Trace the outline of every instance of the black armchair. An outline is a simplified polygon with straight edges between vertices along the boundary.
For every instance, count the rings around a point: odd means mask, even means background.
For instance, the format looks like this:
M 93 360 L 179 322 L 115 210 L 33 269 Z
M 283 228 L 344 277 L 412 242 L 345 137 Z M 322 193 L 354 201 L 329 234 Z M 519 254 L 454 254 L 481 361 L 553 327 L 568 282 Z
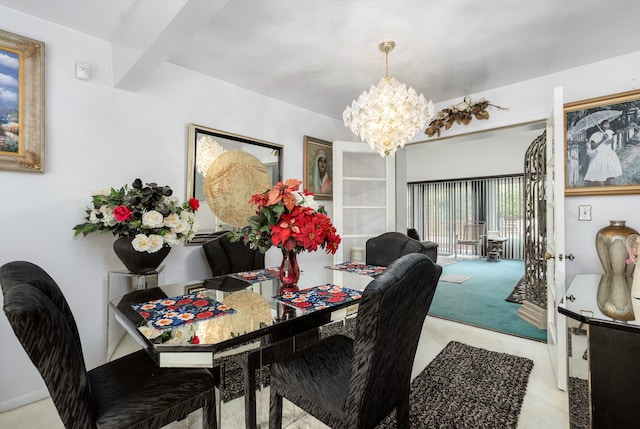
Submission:
M 29 262 L 17 261 L 8 263 L 0 267 L 0 283 L 4 297 L 4 311 L 16 335 L 45 382 L 61 419 L 67 428 L 159 428 L 177 420 L 182 419 L 195 410 L 203 407 L 203 428 L 216 428 L 215 382 L 213 374 L 205 369 L 189 369 L 161 368 L 142 350 L 87 371 L 85 365 L 79 334 L 74 318 L 65 298 L 55 281 L 41 268 Z
M 330 336 L 272 365 L 271 372 L 270 415 L 270 429 L 282 428 L 282 401 L 283 397 L 333 428 L 365 429 L 374 427 L 395 408 L 397 413 L 397 428 L 409 428 L 409 413 L 410 377 L 420 334 L 442 270 L 425 255 L 413 253 L 403 256 L 394 262 L 378 277 L 367 286 L 360 301 L 356 322 L 355 340 L 341 335 Z
M 265 268 L 265 255 L 257 250 L 252 249 L 241 240 L 237 242 L 232 242 L 227 234 L 223 234 L 203 244 L 203 249 L 211 270 L 213 276 L 218 276 L 233 273 Z
M 435 263 L 437 255 L 437 243 L 435 246 L 435 251 L 424 243 L 411 238 L 404 234 L 399 232 L 386 232 L 376 237 L 370 238 L 366 243 L 366 264 L 381 266 L 387 266 L 392 262 L 400 257 L 410 253 L 422 253 L 428 255 Z

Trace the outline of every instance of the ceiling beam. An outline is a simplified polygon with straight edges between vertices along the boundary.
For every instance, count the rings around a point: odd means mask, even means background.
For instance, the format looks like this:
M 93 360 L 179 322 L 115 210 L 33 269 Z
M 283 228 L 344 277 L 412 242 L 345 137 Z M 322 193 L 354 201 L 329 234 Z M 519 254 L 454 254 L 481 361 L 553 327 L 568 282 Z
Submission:
M 112 41 L 112 62 L 113 84 L 115 88 L 131 91 L 137 90 L 158 67 L 169 59 L 197 31 L 204 25 L 226 4 L 228 0 L 184 0 L 180 2 L 160 2 L 153 0 L 138 0 L 133 7 L 119 30 Z

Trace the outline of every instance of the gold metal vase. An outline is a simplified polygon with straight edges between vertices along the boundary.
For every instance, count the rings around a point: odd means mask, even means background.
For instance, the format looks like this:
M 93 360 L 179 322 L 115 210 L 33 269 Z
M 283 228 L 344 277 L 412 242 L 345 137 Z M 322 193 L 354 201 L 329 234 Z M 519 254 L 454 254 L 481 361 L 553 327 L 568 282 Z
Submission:
M 638 234 L 638 231 L 630 227 L 626 226 L 626 221 L 622 220 L 610 220 L 610 225 L 603 228 L 597 232 L 595 241 L 597 253 L 606 275 L 619 276 L 632 276 L 634 268 L 634 264 L 627 264 L 626 260 L 629 256 L 626 244 L 627 237 L 632 234 Z

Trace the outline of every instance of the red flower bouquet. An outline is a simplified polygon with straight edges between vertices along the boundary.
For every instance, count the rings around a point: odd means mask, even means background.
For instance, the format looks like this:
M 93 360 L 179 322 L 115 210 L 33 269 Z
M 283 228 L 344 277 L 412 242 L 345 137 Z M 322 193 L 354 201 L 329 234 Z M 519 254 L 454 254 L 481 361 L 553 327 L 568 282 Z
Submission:
M 245 227 L 239 232 L 231 233 L 232 242 L 242 239 L 253 248 L 257 248 L 263 253 L 273 246 L 296 252 L 307 251 L 311 252 L 323 248 L 327 253 L 336 254 L 341 239 L 322 205 L 316 204 L 313 195 L 305 190 L 300 191 L 299 187 L 302 182 L 296 179 L 288 179 L 285 183 L 280 182 L 264 193 L 254 194 L 250 201 L 257 206 L 256 215 L 249 218 L 249 226 Z

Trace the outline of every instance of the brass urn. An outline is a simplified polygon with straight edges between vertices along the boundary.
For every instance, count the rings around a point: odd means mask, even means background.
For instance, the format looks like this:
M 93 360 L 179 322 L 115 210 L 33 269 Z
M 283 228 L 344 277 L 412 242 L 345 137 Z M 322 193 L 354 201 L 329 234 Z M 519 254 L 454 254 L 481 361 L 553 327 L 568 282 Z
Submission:
M 627 237 L 632 234 L 640 234 L 636 230 L 630 227 L 626 226 L 626 221 L 622 220 L 610 220 L 610 225 L 599 230 L 596 236 L 596 247 L 597 253 L 606 275 L 621 276 L 632 276 L 636 264 L 627 264 L 627 260 L 629 256 L 626 245 Z

